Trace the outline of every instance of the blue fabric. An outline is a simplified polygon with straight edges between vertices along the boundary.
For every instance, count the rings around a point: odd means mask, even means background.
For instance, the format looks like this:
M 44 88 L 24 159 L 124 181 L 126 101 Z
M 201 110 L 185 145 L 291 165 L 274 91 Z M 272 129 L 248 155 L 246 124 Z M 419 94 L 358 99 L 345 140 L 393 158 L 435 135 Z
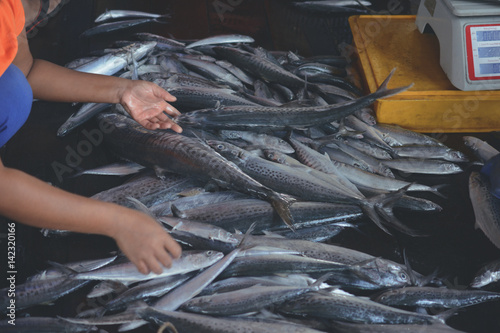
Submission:
M 31 109 L 33 98 L 32 90 L 22 71 L 16 66 L 11 64 L 0 78 L 0 147 L 4 145 L 21 127 L 26 121 L 29 115 Z
M 499 154 L 486 161 L 480 172 L 485 175 L 489 178 L 490 186 L 490 192 L 496 197 L 500 199 L 500 154 Z

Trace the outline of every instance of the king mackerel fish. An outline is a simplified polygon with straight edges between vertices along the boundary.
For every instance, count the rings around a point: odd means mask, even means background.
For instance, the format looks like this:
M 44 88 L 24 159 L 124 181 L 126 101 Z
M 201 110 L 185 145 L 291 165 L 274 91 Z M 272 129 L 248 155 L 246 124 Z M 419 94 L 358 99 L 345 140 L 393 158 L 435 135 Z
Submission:
M 180 115 L 176 118 L 176 122 L 181 126 L 214 129 L 253 130 L 257 129 L 262 130 L 282 130 L 297 127 L 301 128 L 314 126 L 342 119 L 358 110 L 371 104 L 377 99 L 392 96 L 409 89 L 412 85 L 404 87 L 392 89 L 387 88 L 388 82 L 394 73 L 394 69 L 378 89 L 373 93 L 354 100 L 350 100 L 342 103 L 320 106 L 298 107 L 246 106 L 237 106 L 219 107 L 188 112 Z
M 253 179 L 208 146 L 198 140 L 174 133 L 165 131 L 148 131 L 131 119 L 117 114 L 100 115 L 101 120 L 105 122 L 112 129 L 106 137 L 106 141 L 119 156 L 143 165 L 165 170 L 185 175 L 189 175 L 202 180 L 212 180 L 222 187 L 236 190 L 269 202 L 287 225 L 292 226 L 292 218 L 289 208 L 294 199 L 289 196 L 276 192 Z

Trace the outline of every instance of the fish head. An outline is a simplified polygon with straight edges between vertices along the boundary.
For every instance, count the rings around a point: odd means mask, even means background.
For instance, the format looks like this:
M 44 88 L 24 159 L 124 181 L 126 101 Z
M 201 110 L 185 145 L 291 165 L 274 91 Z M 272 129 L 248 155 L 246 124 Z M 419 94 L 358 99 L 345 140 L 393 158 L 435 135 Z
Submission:
M 277 163 L 282 164 L 288 165 L 286 157 L 286 155 L 282 153 L 275 150 L 264 149 L 265 158 L 269 160 Z
M 389 287 L 400 287 L 412 284 L 410 277 L 405 267 L 380 258 L 376 258 L 360 265 L 359 266 L 357 272 L 358 277 L 359 277 L 365 281 L 384 288 Z
M 207 140 L 207 144 L 213 149 L 217 152 L 231 161 L 238 160 L 244 157 L 244 155 L 245 151 L 242 149 L 232 144 L 223 141 L 213 140 Z
M 465 154 L 460 151 L 454 150 L 453 150 L 448 153 L 449 157 L 452 161 L 459 162 L 466 162 L 470 160 L 465 156 Z
M 459 173 L 463 171 L 463 169 L 458 165 L 454 163 L 445 163 L 444 166 L 445 170 L 449 173 Z

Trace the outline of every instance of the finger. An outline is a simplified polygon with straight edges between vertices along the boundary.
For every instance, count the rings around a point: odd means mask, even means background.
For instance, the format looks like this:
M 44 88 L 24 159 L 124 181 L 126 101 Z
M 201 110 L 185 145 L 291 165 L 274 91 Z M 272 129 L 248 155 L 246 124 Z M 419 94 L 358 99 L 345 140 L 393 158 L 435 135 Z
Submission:
M 149 269 L 156 274 L 160 274 L 164 271 L 163 270 L 159 262 L 156 257 L 150 259 L 147 264 L 148 264 Z
M 139 272 L 146 275 L 146 273 L 147 275 L 150 271 L 147 266 L 143 261 L 140 261 L 136 263 L 136 266 Z
M 144 120 L 138 122 L 145 128 L 151 130 L 155 130 L 159 128 L 160 128 L 160 124 L 158 123 L 153 122 L 148 119 L 144 119 Z
M 167 103 L 167 105 L 165 109 L 166 113 L 172 116 L 178 116 L 182 113 L 176 109 L 176 108 L 171 105 Z
M 177 259 L 181 256 L 182 252 L 182 248 L 181 247 L 173 238 L 169 237 L 165 242 L 165 247 L 166 251 L 168 251 L 170 255 L 173 259 Z
M 164 122 L 160 123 L 160 128 L 163 129 L 171 129 L 176 132 L 178 133 L 182 133 L 183 129 L 177 124 L 172 121 L 168 121 L 170 122 Z
M 169 102 L 174 102 L 178 99 L 176 97 L 172 95 L 164 89 L 158 86 L 160 93 L 161 98 Z
M 170 255 L 166 251 L 160 250 L 156 255 L 156 259 L 166 268 L 170 268 L 172 264 L 172 259 Z

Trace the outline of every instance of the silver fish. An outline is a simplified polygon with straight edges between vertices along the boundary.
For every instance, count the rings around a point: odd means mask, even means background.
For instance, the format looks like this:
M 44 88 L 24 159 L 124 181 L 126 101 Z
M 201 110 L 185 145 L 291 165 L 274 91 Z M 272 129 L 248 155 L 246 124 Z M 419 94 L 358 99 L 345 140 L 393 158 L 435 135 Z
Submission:
M 158 311 L 153 308 L 149 308 L 141 312 L 142 318 L 158 325 L 168 322 L 172 323 L 179 331 L 186 332 L 223 333 L 245 332 L 248 333 L 274 333 L 278 332 L 299 333 L 322 333 L 320 331 L 300 325 L 281 322 L 272 323 L 239 318 L 219 318 L 210 316 L 174 311 Z
M 71 131 L 77 127 L 83 124 L 92 118 L 97 114 L 109 108 L 112 105 L 108 103 L 86 103 L 74 114 L 69 117 L 59 128 L 57 132 L 57 136 L 62 137 L 66 135 Z
M 325 319 L 336 320 L 355 323 L 372 324 L 430 324 L 442 322 L 438 317 L 402 310 L 377 303 L 360 297 L 334 293 L 324 294 L 314 293 L 302 298 L 288 302 L 280 306 L 279 311 L 290 314 L 306 316 Z
M 40 317 L 33 316 L 29 317 L 19 317 L 15 319 L 14 325 L 7 320 L 0 321 L 0 331 L 4 333 L 57 333 L 80 332 L 98 331 L 96 327 L 92 325 L 78 324 L 73 324 L 58 318 L 46 317 Z
M 498 248 L 500 248 L 500 200 L 491 194 L 488 181 L 484 176 L 477 172 L 473 171 L 470 175 L 469 180 L 469 195 L 472 205 L 475 217 L 476 227 L 481 229 L 491 242 Z
M 102 56 L 79 67 L 75 68 L 75 70 L 88 73 L 108 75 L 114 75 L 131 63 L 132 59 L 139 60 L 141 59 L 154 49 L 156 42 L 143 42 L 139 43 L 134 43 L 126 47 L 124 47 L 116 51 Z M 128 56 L 132 53 L 132 57 Z
M 306 293 L 319 290 L 319 283 L 323 281 L 317 281 L 313 285 L 304 287 L 290 286 L 266 286 L 256 285 L 243 289 L 214 294 L 215 295 L 200 296 L 192 299 L 181 306 L 181 309 L 191 312 L 213 315 L 224 315 L 226 316 L 250 313 L 275 304 L 279 304 L 296 298 Z
M 145 275 L 139 272 L 133 263 L 127 262 L 122 264 L 112 265 L 89 272 L 82 273 L 78 273 L 72 276 L 72 279 L 81 280 L 105 280 L 128 281 L 141 281 L 190 272 L 204 268 L 212 265 L 218 261 L 223 257 L 222 253 L 214 251 L 184 251 L 180 258 L 173 260 L 171 268 L 164 268 L 162 274 L 150 273 Z
M 484 163 L 496 155 L 500 154 L 500 151 L 499 151 L 484 141 L 472 136 L 464 136 L 463 138 L 465 145 L 473 151 L 477 158 L 479 158 L 482 163 Z
M 107 10 L 97 17 L 94 22 L 97 23 L 111 20 L 116 19 L 130 18 L 134 17 L 149 18 L 160 18 L 168 16 L 168 14 L 161 14 L 149 13 L 140 11 L 124 10 Z
M 404 287 L 406 288 L 393 289 L 378 295 L 371 299 L 382 304 L 398 307 L 414 307 L 437 308 L 454 308 L 470 306 L 485 302 L 499 300 L 500 298 L 500 293 L 476 290 L 460 290 L 447 288 L 425 287 Z
M 200 46 L 211 45 L 223 44 L 240 43 L 252 43 L 255 41 L 252 37 L 244 35 L 236 34 L 230 34 L 228 35 L 221 35 L 208 37 L 191 43 L 186 46 L 187 49 L 191 48 L 195 48 Z
M 270 202 L 286 223 L 291 226 L 293 218 L 290 214 L 289 207 L 294 199 L 283 194 L 278 193 L 256 181 L 220 155 L 198 140 L 172 133 L 146 130 L 134 121 L 115 114 L 101 118 L 114 128 L 106 137 L 107 141 L 115 152 L 123 157 L 137 162 L 142 165 L 152 166 L 170 170 L 204 180 L 213 180 L 223 187 L 235 189 Z
M 381 163 L 386 166 L 390 168 L 409 173 L 430 174 L 454 174 L 463 172 L 463 169 L 458 165 L 452 162 L 437 160 L 428 159 L 408 158 L 398 158 L 400 159 L 386 160 L 382 160 Z
M 473 280 L 470 285 L 471 287 L 476 288 L 481 288 L 485 286 L 495 282 L 500 281 L 500 260 L 495 260 L 483 266 L 476 274 Z
M 250 143 L 254 146 L 260 146 L 264 147 L 268 149 L 273 149 L 285 153 L 290 154 L 296 151 L 284 140 L 280 138 L 263 133 L 259 133 L 250 131 L 237 131 L 221 130 L 220 135 L 225 139 L 241 139 Z
M 247 106 L 233 107 L 222 107 L 214 109 L 208 109 L 188 112 L 177 117 L 176 120 L 181 126 L 189 126 L 216 129 L 235 129 L 239 130 L 256 129 L 272 129 L 276 130 L 294 127 L 304 128 L 322 124 L 340 119 L 352 113 L 358 109 L 369 105 L 379 98 L 387 97 L 399 93 L 408 89 L 409 87 L 398 88 L 394 89 L 387 89 L 387 84 L 394 72 L 393 71 L 376 92 L 357 99 L 337 104 L 324 106 L 300 107 L 291 108 L 285 107 L 251 107 Z

